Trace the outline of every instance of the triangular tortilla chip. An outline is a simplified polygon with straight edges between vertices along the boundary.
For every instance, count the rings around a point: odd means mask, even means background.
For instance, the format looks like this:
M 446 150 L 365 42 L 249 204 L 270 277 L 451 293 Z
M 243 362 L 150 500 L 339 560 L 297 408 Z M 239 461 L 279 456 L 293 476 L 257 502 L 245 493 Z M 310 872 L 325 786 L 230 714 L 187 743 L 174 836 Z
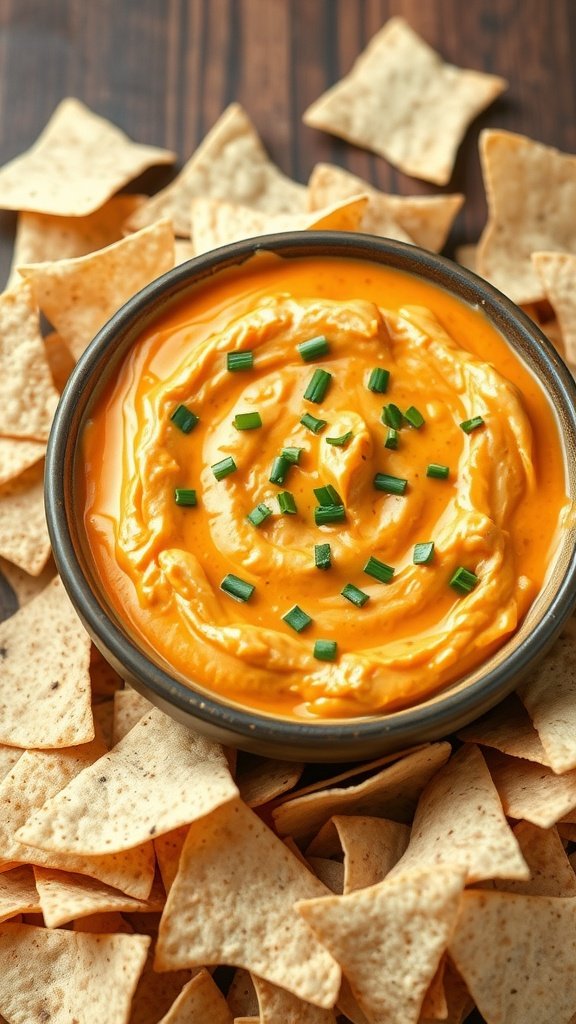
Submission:
M 280 797 L 277 801 L 278 806 L 282 804 L 304 796 L 331 788 L 355 778 L 358 782 L 363 781 L 375 773 L 377 769 L 402 759 L 410 754 L 425 748 L 427 744 L 420 745 L 392 753 L 373 760 L 360 762 L 342 772 L 333 775 L 334 766 L 330 764 L 316 764 L 314 768 L 314 780 L 296 791 Z
M 22 755 L 22 750 L 10 746 L 0 745 L 0 782 L 8 775 Z
M 322 825 L 333 815 L 350 811 L 356 814 L 391 817 L 404 821 L 410 820 L 419 796 L 427 783 L 449 757 L 451 749 L 449 743 L 437 743 L 409 755 L 387 767 L 362 783 L 344 788 L 334 788 L 294 798 L 273 810 L 274 825 L 281 836 L 291 835 L 299 842 L 309 842 Z
M 58 400 L 58 393 L 53 382 L 39 325 L 38 311 L 31 287 L 27 282 L 20 282 L 17 286 L 4 292 L 0 297 L 0 435 L 47 441 L 53 416 Z
M 0 169 L 0 209 L 33 211 L 60 216 L 84 217 L 102 206 L 111 196 L 149 167 L 173 162 L 176 156 L 169 151 L 132 142 L 119 128 L 92 112 L 76 98 L 66 98 L 59 104 L 43 131 L 31 148 Z
M 464 872 L 443 866 L 416 869 L 401 878 L 387 878 L 377 885 L 340 897 L 335 896 L 298 902 L 296 908 L 339 963 L 359 1004 L 372 1024 L 417 1024 L 424 997 L 437 969 L 453 929 L 464 882 Z
M 180 994 L 183 988 L 190 980 L 193 972 L 187 971 L 167 972 L 163 974 L 157 973 L 153 967 L 153 952 L 150 951 L 133 998 L 129 1024 L 157 1024 L 163 1015 L 167 1013 Z M 157 936 L 151 936 L 154 942 Z
M 344 873 L 343 892 L 347 893 L 379 883 L 397 863 L 405 851 L 409 841 L 410 831 L 408 826 L 382 818 L 362 816 L 338 816 L 332 818 L 320 831 L 308 848 L 307 855 L 333 856 L 341 851 L 344 855 Z
M 22 866 L 0 874 L 0 923 L 22 913 L 37 913 L 41 910 L 39 898 L 34 879 L 34 873 L 30 867 Z
M 97 913 L 115 912 L 153 912 L 162 910 L 165 902 L 165 894 L 159 879 L 153 888 L 147 900 L 141 901 L 127 895 L 90 877 L 57 870 L 35 867 L 34 876 L 41 910 L 47 927 L 55 928 L 74 920 Z
M 153 710 L 153 705 L 136 691 L 130 688 L 115 691 L 114 698 L 113 744 L 116 745 L 137 723 L 140 719 Z
M 573 968 L 574 949 L 576 938 L 576 900 L 485 891 L 470 891 L 463 894 L 456 930 L 450 942 L 450 953 L 480 1012 L 487 1021 L 509 1024 L 541 1024 L 545 1021 L 557 1024 L 568 1024 L 576 1011 L 576 973 Z
M 75 365 L 75 362 L 71 354 L 64 341 L 56 331 L 51 331 L 44 339 L 46 357 L 48 361 L 54 384 L 61 394 Z
M 260 1024 L 336 1024 L 336 1016 L 332 1009 L 323 1009 L 304 1002 L 292 994 L 252 974 L 252 981 L 256 992 L 259 1011 Z
M 440 1017 L 426 1017 L 423 1013 L 419 1024 L 430 1024 L 434 1021 L 440 1019 L 446 1024 L 461 1024 L 467 1020 L 474 1005 L 465 985 L 448 958 L 444 958 L 445 967 L 442 980 L 446 1004 L 446 1012 Z M 426 1011 L 426 1005 L 422 1008 Z
M 156 955 L 157 970 L 167 970 L 181 967 L 223 963 L 244 968 L 318 1006 L 329 1008 L 334 1005 L 340 987 L 340 969 L 294 910 L 294 901 L 323 895 L 328 891 L 286 848 L 282 842 L 238 799 L 196 822 L 190 830 L 181 856 L 178 874 L 171 888 L 161 922 Z M 226 898 L 222 899 L 225 885 Z
M 51 549 L 44 509 L 44 462 L 43 460 L 0 487 L 0 556 L 32 576 L 40 576 L 50 557 Z
M 89 915 L 81 918 L 73 922 L 72 927 L 74 931 L 85 932 L 95 934 L 133 934 L 134 930 L 126 919 L 119 913 L 114 912 L 112 913 L 101 913 Z
M 545 292 L 557 316 L 566 359 L 572 364 L 576 363 L 576 253 L 534 252 L 531 258 L 535 269 L 543 284 Z
M 308 857 L 308 864 L 318 879 L 332 892 L 339 895 L 343 894 L 344 880 L 344 864 L 337 861 L 326 858 L 318 857 Z
M 549 766 L 549 762 L 537 732 L 534 728 L 526 711 L 517 696 L 512 695 L 458 734 L 460 739 L 470 742 L 494 748 L 515 757 L 519 757 L 541 764 Z
M 545 750 L 549 764 L 555 772 L 562 773 L 576 769 L 576 619 L 572 618 L 566 624 L 560 637 L 554 646 L 537 668 L 519 688 L 519 695 L 528 712 Z
M 60 581 L 57 577 L 45 591 L 0 626 L 0 742 L 21 747 L 51 748 L 68 747 L 89 742 L 95 736 L 90 704 L 90 682 L 89 675 L 90 641 Z
M 477 270 L 477 243 L 467 243 L 457 247 L 456 246 L 455 255 L 457 263 L 466 268 L 474 272 Z
M 123 686 L 123 680 L 100 653 L 95 646 L 92 646 L 91 651 L 90 671 L 91 685 L 93 700 L 99 698 L 113 698 L 115 692 Z
M 576 875 L 567 856 L 556 828 L 546 830 L 538 828 L 528 822 L 520 822 L 514 829 L 514 833 L 519 843 L 523 856 L 529 866 L 531 878 L 526 881 L 506 881 L 496 880 L 493 887 L 499 890 L 541 896 L 576 897 Z
M 173 235 L 169 221 L 163 220 L 94 253 L 74 259 L 20 266 L 20 274 L 31 284 L 36 301 L 53 326 L 58 332 L 77 360 L 99 330 L 124 303 L 146 285 L 174 266 Z
M 201 144 L 172 183 L 154 196 L 130 218 L 126 226 L 132 231 L 165 216 L 172 217 L 175 234 L 188 239 L 190 232 L 190 203 L 197 196 L 207 196 L 242 204 L 269 213 L 293 212 L 305 209 L 307 192 L 305 187 L 284 176 L 269 159 L 254 127 L 243 108 L 236 102 L 227 107 Z
M 251 758 L 245 758 L 244 763 L 239 765 L 237 780 L 238 787 L 243 800 L 250 807 L 256 807 L 261 806 L 291 790 L 298 784 L 304 769 L 304 763 L 268 759 L 255 756 Z
M 33 577 L 22 569 L 0 557 L 0 571 L 5 580 L 7 580 L 16 597 L 19 607 L 22 607 L 41 593 L 56 575 L 56 567 L 51 557 L 39 575 Z
M 28 1024 L 45 1021 L 51 1024 L 69 1024 L 73 1021 L 92 1024 L 128 1024 L 133 993 L 145 961 L 150 939 L 140 935 L 95 935 L 64 930 L 51 930 L 20 924 L 5 924 L 0 927 L 0 1012 L 8 1018 L 11 1024 Z M 33 970 L 33 985 L 22 982 L 30 973 Z
M 194 258 L 196 254 L 195 247 L 189 239 L 175 238 L 174 243 L 174 265 L 178 266 Z
M 524 819 L 541 828 L 550 828 L 576 808 L 576 769 L 562 775 L 555 775 L 550 769 L 519 758 L 513 758 L 495 751 L 486 751 L 486 759 L 505 812 L 511 818 Z
M 349 74 L 325 93 L 304 112 L 304 124 L 322 129 L 379 154 L 406 173 L 442 185 L 449 181 L 458 148 L 468 126 L 477 115 L 497 98 L 507 85 L 504 79 L 473 70 L 464 70 L 447 63 L 413 31 L 404 19 L 396 17 L 388 21 L 358 58 Z
M 15 478 L 44 458 L 46 447 L 45 443 L 31 440 L 0 437 L 0 487 L 9 481 Z
M 157 1024 L 214 1024 L 232 1024 L 232 1018 L 226 1000 L 206 970 L 202 970 L 186 984 L 168 1011 Z
M 154 841 L 154 846 L 159 868 L 166 893 L 168 893 L 178 872 L 180 857 L 190 826 L 186 825 L 157 837 Z
M 434 252 L 439 252 L 443 247 L 453 222 L 464 201 L 464 196 L 460 194 L 431 196 L 425 195 L 408 196 L 392 195 L 379 191 L 361 178 L 338 166 L 320 163 L 315 166 L 308 184 L 311 209 L 317 209 L 361 193 L 368 194 L 368 202 L 358 230 L 368 233 L 413 243 Z
M 480 751 L 475 746 L 465 746 L 434 776 L 420 797 L 414 818 L 410 839 L 406 852 L 393 870 L 394 877 L 416 866 L 455 865 L 465 870 L 467 883 L 500 877 L 526 880 L 529 876 L 529 870 L 521 855 L 518 844 L 505 818 L 497 791 Z
M 155 709 L 137 723 L 118 745 L 82 772 L 30 819 L 17 836 L 22 841 L 46 849 L 78 854 L 99 855 L 130 849 L 153 837 L 190 823 L 237 796 L 238 791 L 230 774 L 223 749 Z
M 523 136 L 502 130 L 490 129 L 483 132 L 480 138 L 480 152 L 490 217 L 479 242 L 477 254 L 477 272 L 488 279 L 518 304 L 531 303 L 545 297 L 545 288 L 531 261 L 531 254 L 536 251 L 576 252 L 576 158 Z
M 251 976 L 248 971 L 240 968 L 235 971 L 234 975 L 227 994 L 227 1000 L 230 1011 L 232 1015 L 235 1019 L 239 1017 L 255 1017 L 259 1020 L 259 1007 L 258 1000 Z

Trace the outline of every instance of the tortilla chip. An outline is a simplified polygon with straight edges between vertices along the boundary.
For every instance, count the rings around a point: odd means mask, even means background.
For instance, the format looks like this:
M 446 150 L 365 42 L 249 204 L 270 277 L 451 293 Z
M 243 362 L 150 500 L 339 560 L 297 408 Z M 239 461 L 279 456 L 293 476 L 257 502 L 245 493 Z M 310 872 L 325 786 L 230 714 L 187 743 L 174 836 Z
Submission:
M 54 748 L 73 746 L 89 742 L 95 735 L 90 704 L 90 686 L 89 673 L 90 641 L 68 598 L 60 579 L 56 578 L 40 595 L 9 619 L 0 624 L 0 742 L 19 747 Z
M 160 872 L 166 893 L 168 893 L 178 872 L 180 857 L 190 826 L 186 825 L 155 838 L 154 846 Z
M 276 829 L 281 836 L 292 835 L 297 842 L 308 843 L 323 824 L 333 815 L 349 811 L 370 816 L 389 816 L 402 821 L 410 821 L 419 796 L 427 783 L 449 757 L 451 749 L 449 744 L 444 742 L 431 745 L 401 759 L 359 784 L 343 788 L 335 788 L 296 797 L 274 809 L 273 816 Z
M 461 731 L 458 735 L 462 740 L 495 748 L 512 756 L 526 759 L 543 765 L 551 766 L 537 732 L 534 728 L 524 707 L 516 695 L 511 695 L 489 712 Z
M 292 994 L 252 974 L 253 984 L 256 992 L 259 1011 L 259 1019 L 262 1024 L 336 1024 L 336 1017 L 333 1009 L 323 1009 L 304 1002 Z
M 71 354 L 64 341 L 56 331 L 51 331 L 44 339 L 46 357 L 48 362 L 55 386 L 61 394 L 75 365 L 75 362 Z
M 457 247 L 455 251 L 455 257 L 458 264 L 474 272 L 477 272 L 477 243 L 468 243 Z
M 427 748 L 427 744 L 420 745 L 386 755 L 371 761 L 360 762 L 335 775 L 330 773 L 334 770 L 334 765 L 318 763 L 314 765 L 314 771 L 315 781 L 311 782 L 294 792 L 280 797 L 277 801 L 278 806 L 291 800 L 335 786 L 355 778 L 359 781 L 364 781 L 361 777 L 369 778 L 379 768 L 400 760 L 409 754 Z
M 113 698 L 115 693 L 124 685 L 122 678 L 118 674 L 100 653 L 96 647 L 92 645 L 91 650 L 90 671 L 92 695 L 93 700 L 97 698 Z
M 8 775 L 22 755 L 22 751 L 20 749 L 4 745 L 0 745 L 0 782 Z
M 523 855 L 529 867 L 531 876 L 528 881 L 496 881 L 494 887 L 499 890 L 538 896 L 552 896 L 563 897 L 576 896 L 576 874 L 566 854 L 560 837 L 556 828 L 546 830 L 538 828 L 528 822 L 521 822 L 514 828 L 514 833 L 519 843 Z
M 545 288 L 532 263 L 531 254 L 536 251 L 576 252 L 576 158 L 521 135 L 501 130 L 490 129 L 483 132 L 480 138 L 480 151 L 490 216 L 479 243 L 477 255 L 478 273 L 487 278 L 516 302 L 522 304 L 538 301 L 545 296 Z
M 14 1024 L 48 1021 L 52 1024 L 69 1024 L 73 1021 L 92 1024 L 128 1024 L 133 993 L 145 961 L 150 938 L 136 935 L 95 935 L 64 930 L 51 930 L 20 924 L 5 924 L 0 927 L 0 1011 Z M 22 979 L 33 970 L 33 985 L 22 985 Z
M 74 931 L 87 932 L 94 934 L 133 934 L 134 930 L 121 914 L 117 912 L 110 913 L 99 913 L 90 915 L 83 917 L 72 923 L 72 927 Z
M 49 561 L 51 550 L 44 509 L 44 461 L 36 464 L 12 480 L 0 487 L 0 556 L 33 576 L 39 576 Z
M 294 900 L 323 895 L 328 891 L 286 848 L 282 842 L 238 799 L 220 808 L 196 822 L 190 830 L 181 856 L 178 874 L 171 888 L 161 922 L 156 953 L 157 970 L 222 963 L 247 969 L 291 992 L 299 998 L 325 1008 L 333 1007 L 340 987 L 340 970 L 332 958 L 318 942 L 294 909 Z M 226 900 L 221 899 L 225 884 Z
M 206 970 L 202 970 L 185 985 L 173 1004 L 157 1024 L 204 1024 L 232 1024 L 232 1018 L 226 1000 Z
M 38 312 L 31 286 L 25 282 L 20 282 L 17 286 L 0 295 L 0 435 L 46 441 L 58 399 L 45 353 L 44 343 L 40 332 Z
M 462 1024 L 469 1016 L 474 1006 L 465 984 L 448 958 L 446 958 L 443 976 L 443 986 L 446 1003 L 446 1013 L 442 1018 L 432 1017 L 426 1017 L 423 1013 L 419 1024 L 429 1024 L 433 1021 L 439 1019 L 443 1020 L 445 1024 Z
M 162 975 L 153 970 L 153 952 L 150 950 L 133 998 L 129 1024 L 157 1024 L 163 1015 L 167 1013 L 181 992 L 184 985 L 188 983 L 192 976 L 192 972 L 186 971 L 168 972 Z M 152 915 L 146 915 L 146 919 L 150 919 Z M 152 936 L 154 942 L 156 936 Z
M 46 447 L 45 443 L 23 439 L 0 437 L 0 486 L 18 476 L 44 458 Z
M 540 896 L 529 896 L 487 891 L 470 891 L 463 894 L 456 930 L 450 942 L 450 954 L 464 979 L 479 1010 L 486 1020 L 508 1024 L 543 1024 L 543 1020 L 568 1023 L 576 1011 L 576 975 L 573 969 L 576 928 L 576 900 Z
M 9 585 L 15 595 L 20 608 L 41 593 L 56 575 L 56 569 L 53 559 L 50 558 L 38 576 L 32 576 L 20 568 L 0 557 L 0 572 Z
M 343 892 L 347 893 L 376 884 L 384 878 L 405 852 L 410 836 L 410 827 L 386 819 L 358 816 L 335 816 L 323 827 L 308 848 L 307 855 L 333 856 L 342 851 L 344 855 L 344 869 Z
M 98 703 L 92 703 L 92 711 L 96 729 L 102 736 L 105 742 L 107 751 L 113 746 L 113 732 L 114 702 L 111 700 L 106 700 Z
M 519 695 L 528 712 L 545 750 L 549 764 L 556 773 L 563 773 L 576 768 L 576 619 L 572 618 L 565 626 L 554 646 L 537 668 L 519 688 Z
M 97 880 L 83 875 L 39 867 L 35 867 L 34 874 L 41 910 L 47 928 L 55 928 L 76 919 L 96 913 L 117 912 L 147 912 L 162 911 L 165 901 L 165 893 L 158 879 L 146 901 L 137 900 Z
M 117 744 L 137 723 L 140 719 L 153 710 L 153 705 L 136 691 L 130 688 L 115 691 L 114 698 L 113 745 Z
M 409 843 L 406 852 L 393 870 L 394 876 L 403 874 L 416 866 L 455 865 L 465 870 L 467 883 L 500 877 L 524 880 L 529 878 L 529 869 L 521 855 L 519 846 L 505 818 L 497 791 L 480 751 L 475 746 L 465 746 L 433 777 L 421 796 L 415 814 Z
M 30 867 L 24 866 L 0 874 L 0 923 L 22 913 L 36 913 L 40 911 L 39 897 L 34 880 L 34 873 Z
M 308 863 L 313 872 L 320 881 L 332 892 L 339 895 L 343 894 L 344 878 L 344 864 L 337 861 L 326 858 L 318 857 L 308 857 Z
M 65 98 L 57 107 L 45 128 L 32 147 L 0 169 L 0 209 L 24 210 L 59 216 L 83 217 L 98 209 L 127 183 L 151 166 L 173 163 L 176 155 L 166 150 L 132 142 L 119 128 L 92 112 L 76 98 Z
M 301 778 L 304 768 L 304 763 L 275 760 L 255 756 L 250 759 L 246 758 L 240 768 L 237 779 L 238 787 L 243 800 L 250 807 L 258 807 L 293 789 Z
M 231 1013 L 234 1018 L 243 1017 L 256 1017 L 259 1021 L 259 1007 L 258 1000 L 252 979 L 248 971 L 238 968 L 235 972 L 227 994 L 227 1002 Z
M 549 768 L 493 751 L 488 751 L 486 755 L 487 762 L 505 812 L 509 817 L 526 820 L 541 828 L 550 828 L 576 808 L 576 769 L 563 775 L 555 775 Z
M 372 1024 L 416 1024 L 426 992 L 435 974 L 453 929 L 466 874 L 453 867 L 435 866 L 413 870 L 402 878 L 387 878 L 377 885 L 340 897 L 336 896 L 297 902 L 296 908 L 341 966 L 355 997 Z
M 23 265 L 19 268 L 21 274 L 31 285 L 36 301 L 52 325 L 58 332 L 77 360 L 99 330 L 124 303 L 146 285 L 174 266 L 173 232 L 168 220 L 162 220 L 145 229 L 86 256 L 46 263 Z
M 187 239 L 175 238 L 174 243 L 174 265 L 178 266 L 194 258 L 196 254 L 195 248 L 192 243 L 192 242 Z
M 446 964 L 446 958 L 443 957 L 431 982 L 425 994 L 421 1010 L 421 1019 L 436 1020 L 445 1020 L 448 1015 L 448 1009 L 443 980 Z
M 308 184 L 310 205 L 313 210 L 362 193 L 368 195 L 368 202 L 358 230 L 368 233 L 413 243 L 434 252 L 441 252 L 453 222 L 464 201 L 464 196 L 460 194 L 429 196 L 425 195 L 409 196 L 392 195 L 379 191 L 363 179 L 338 166 L 323 163 L 315 165 Z
M 49 850 L 94 856 L 131 849 L 151 838 L 192 822 L 234 798 L 238 792 L 230 773 L 222 747 L 198 735 L 155 709 L 141 719 L 117 746 L 83 771 L 33 815 L 17 836 L 22 841 Z
M 401 17 L 394 17 L 372 38 L 368 46 L 357 59 L 350 73 L 325 93 L 304 112 L 304 124 L 322 129 L 379 154 L 407 174 L 442 185 L 449 182 L 458 148 L 469 124 L 505 90 L 507 82 L 499 77 L 472 70 L 464 70 L 443 62 L 439 55 L 420 38 Z

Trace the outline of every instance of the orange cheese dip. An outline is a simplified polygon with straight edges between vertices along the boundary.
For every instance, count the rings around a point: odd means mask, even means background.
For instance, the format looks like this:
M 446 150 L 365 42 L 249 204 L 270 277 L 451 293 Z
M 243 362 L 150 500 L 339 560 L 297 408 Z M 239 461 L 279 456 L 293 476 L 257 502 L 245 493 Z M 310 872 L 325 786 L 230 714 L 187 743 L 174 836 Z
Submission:
M 182 678 L 231 701 L 272 713 L 311 719 L 375 714 L 413 705 L 480 663 L 514 632 L 543 583 L 567 505 L 563 458 L 555 418 L 540 386 L 484 316 L 430 283 L 375 264 L 326 258 L 287 260 L 260 255 L 238 270 L 222 272 L 145 331 L 95 405 L 83 438 L 86 533 L 97 573 L 121 620 Z M 384 446 L 388 433 L 381 410 L 391 402 L 404 412 L 414 406 L 426 421 L 418 428 L 402 422 L 396 451 Z M 345 508 L 345 521 L 316 525 L 314 489 L 329 485 L 337 491 Z M 299 463 L 291 465 L 281 486 L 269 481 L 272 463 L 286 445 L 302 449 Z M 309 363 L 300 358 L 296 345 L 318 336 L 327 338 L 330 351 Z M 236 601 L 220 587 L 228 573 L 255 587 L 247 602 Z M 303 397 L 318 366 L 332 375 L 320 404 Z M 404 494 L 377 491 L 373 481 L 379 472 L 408 481 Z M 394 569 L 390 583 L 380 582 L 363 571 L 371 556 Z M 181 431 L 171 417 L 181 404 L 200 418 L 189 434 Z M 227 353 L 252 351 L 252 369 L 228 372 Z M 461 593 L 449 584 L 459 567 L 478 577 L 469 593 Z M 312 621 L 299 633 L 282 619 L 297 604 Z M 374 393 L 367 386 L 372 369 L 389 370 L 387 393 Z M 258 411 L 263 424 L 259 429 L 238 430 L 235 415 Z M 334 660 L 322 661 L 313 652 L 318 639 L 338 642 Z M 430 564 L 413 564 L 415 544 L 435 542 Z M 196 489 L 197 506 L 181 508 L 175 500 L 176 488 Z M 211 466 L 231 456 L 237 470 L 219 481 Z M 349 583 L 369 597 L 360 608 L 340 594 Z M 331 568 L 315 567 L 317 544 L 330 544 Z M 287 489 L 294 497 L 297 513 L 281 513 L 277 495 Z M 272 511 L 258 527 L 246 517 L 261 502 Z M 306 412 L 328 424 L 318 435 L 300 422 Z M 426 476 L 431 462 L 450 467 L 447 480 Z M 460 423 L 481 416 L 482 425 L 467 435 Z M 326 440 L 350 433 L 346 445 L 331 445 Z

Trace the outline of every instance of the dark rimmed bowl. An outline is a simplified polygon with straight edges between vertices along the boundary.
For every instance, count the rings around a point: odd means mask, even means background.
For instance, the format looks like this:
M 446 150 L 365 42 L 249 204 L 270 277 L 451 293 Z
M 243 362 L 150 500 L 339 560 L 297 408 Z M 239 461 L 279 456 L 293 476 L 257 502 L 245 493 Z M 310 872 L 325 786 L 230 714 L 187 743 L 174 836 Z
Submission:
M 518 632 L 486 663 L 434 697 L 413 708 L 378 717 L 310 724 L 249 711 L 186 685 L 172 677 L 141 648 L 108 603 L 89 560 L 82 538 L 82 518 L 76 507 L 75 469 L 79 456 L 79 439 L 96 391 L 104 384 L 146 327 L 190 291 L 219 272 L 239 266 L 257 252 L 269 252 L 286 259 L 314 256 L 338 256 L 390 266 L 439 285 L 468 304 L 479 307 L 540 381 L 555 411 L 564 448 L 568 496 L 576 499 L 576 386 L 566 366 L 533 322 L 508 299 L 477 276 L 439 256 L 402 243 L 366 235 L 332 232 L 304 232 L 268 236 L 227 246 L 175 268 L 137 294 L 102 328 L 75 368 L 60 401 L 48 444 L 45 493 L 48 525 L 56 563 L 71 600 L 97 647 L 116 670 L 150 701 L 175 719 L 224 743 L 267 756 L 318 761 L 356 761 L 442 737 L 484 713 L 515 688 L 549 648 L 576 605 L 576 528 L 566 527 L 548 580 Z

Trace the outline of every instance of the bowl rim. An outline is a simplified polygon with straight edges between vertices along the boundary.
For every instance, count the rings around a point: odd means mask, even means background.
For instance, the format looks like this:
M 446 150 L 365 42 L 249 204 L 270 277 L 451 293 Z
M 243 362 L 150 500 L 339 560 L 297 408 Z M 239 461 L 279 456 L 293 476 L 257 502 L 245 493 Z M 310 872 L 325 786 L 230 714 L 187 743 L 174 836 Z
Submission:
M 511 691 L 530 667 L 547 652 L 576 606 L 576 543 L 552 601 L 530 635 L 499 664 L 464 688 L 454 690 L 457 680 L 430 704 L 422 703 L 386 716 L 310 722 L 278 717 L 220 700 L 218 695 L 195 690 L 173 677 L 146 655 L 104 610 L 82 568 L 69 519 L 71 483 L 67 473 L 73 462 L 82 418 L 81 399 L 90 394 L 95 372 L 103 356 L 158 303 L 158 316 L 167 304 L 184 297 L 187 288 L 193 288 L 225 269 L 238 268 L 258 252 L 287 258 L 331 256 L 365 260 L 411 273 L 445 289 L 463 301 L 480 307 L 494 327 L 505 334 L 507 329 L 528 339 L 545 371 L 541 386 L 551 402 L 549 378 L 556 384 L 576 438 L 576 382 L 555 349 L 529 317 L 490 283 L 444 257 L 392 239 L 350 232 L 305 231 L 272 234 L 230 244 L 181 264 L 147 285 L 119 309 L 98 332 L 74 368 L 61 397 L 52 426 L 46 454 L 45 501 L 48 530 L 57 567 L 70 598 L 83 622 L 104 648 L 168 710 L 175 709 L 180 720 L 190 717 L 210 729 L 233 730 L 241 747 L 242 739 L 315 750 L 326 754 L 335 743 L 351 744 L 356 750 L 382 739 L 397 747 L 442 736 L 490 709 Z

